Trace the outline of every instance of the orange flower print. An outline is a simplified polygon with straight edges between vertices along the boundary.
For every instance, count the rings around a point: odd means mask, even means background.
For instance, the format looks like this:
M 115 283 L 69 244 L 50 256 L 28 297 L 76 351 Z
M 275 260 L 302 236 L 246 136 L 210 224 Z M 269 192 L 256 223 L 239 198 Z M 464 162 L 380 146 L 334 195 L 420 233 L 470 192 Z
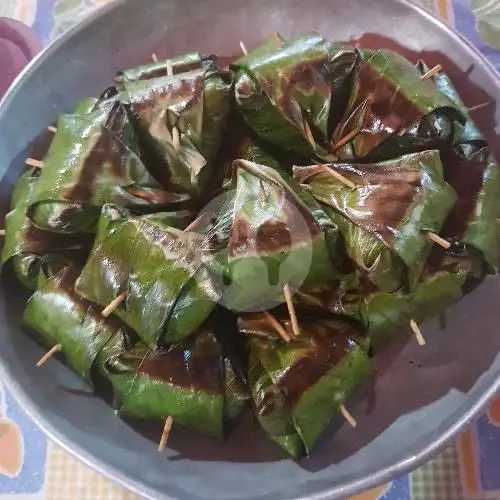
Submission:
M 24 445 L 21 431 L 17 424 L 3 416 L 6 410 L 5 398 L 2 386 L 0 383 L 0 476 L 3 475 L 12 478 L 16 477 L 21 471 L 24 459 Z

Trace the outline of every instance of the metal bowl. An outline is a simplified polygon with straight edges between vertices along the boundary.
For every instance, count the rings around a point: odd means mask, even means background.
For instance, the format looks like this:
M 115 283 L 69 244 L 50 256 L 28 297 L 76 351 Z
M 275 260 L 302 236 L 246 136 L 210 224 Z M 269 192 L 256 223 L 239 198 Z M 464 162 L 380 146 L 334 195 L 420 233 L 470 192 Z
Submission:
M 160 424 L 142 428 L 120 420 L 103 400 L 94 396 L 63 363 L 54 360 L 38 371 L 34 365 L 43 353 L 41 347 L 19 329 L 24 297 L 4 278 L 0 294 L 0 374 L 20 403 L 51 438 L 92 467 L 146 497 L 162 499 L 311 499 L 342 498 L 401 475 L 425 462 L 478 414 L 500 385 L 499 337 L 498 333 L 500 280 L 490 279 L 448 312 L 448 328 L 442 331 L 434 320 L 422 326 L 429 344 L 423 349 L 405 339 L 406 331 L 375 360 L 376 376 L 349 405 L 360 425 L 354 430 L 337 420 L 319 445 L 312 459 L 297 464 L 285 458 L 248 422 L 241 425 L 223 445 L 175 428 L 167 454 L 156 453 L 155 441 L 161 432 Z M 485 60 L 459 36 L 430 15 L 402 0 L 252 0 L 213 0 L 205 3 L 192 0 L 123 0 L 111 5 L 52 45 L 20 77 L 0 107 L 0 206 L 5 212 L 13 182 L 21 173 L 28 145 L 59 113 L 69 110 L 77 99 L 98 94 L 113 78 L 117 70 L 143 62 L 155 51 L 159 56 L 193 50 L 226 54 L 237 54 L 241 38 L 250 49 L 262 38 L 275 30 L 287 37 L 316 29 L 334 40 L 361 39 L 362 46 L 396 48 L 415 60 L 422 57 L 429 65 L 441 63 L 454 79 L 468 106 L 491 100 L 492 104 L 475 115 L 490 143 L 498 145 L 495 126 L 500 116 L 495 104 L 500 96 L 499 78 Z

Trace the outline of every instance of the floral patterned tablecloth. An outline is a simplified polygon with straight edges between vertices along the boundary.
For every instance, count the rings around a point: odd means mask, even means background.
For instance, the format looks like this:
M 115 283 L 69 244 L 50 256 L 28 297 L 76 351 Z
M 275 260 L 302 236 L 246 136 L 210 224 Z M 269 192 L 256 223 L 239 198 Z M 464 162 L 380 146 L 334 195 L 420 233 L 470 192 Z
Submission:
M 0 382 L 0 500 L 126 500 L 139 498 L 102 477 L 69 456 L 55 445 L 47 440 L 41 432 L 19 408 Z M 489 412 L 483 416 L 448 449 L 424 466 L 413 473 L 357 497 L 358 500 L 500 500 L 500 397 L 491 404 Z M 500 0 L 414 0 L 442 18 L 463 34 L 500 70 Z M 0 17 L 4 16 L 16 18 L 33 27 L 43 42 L 48 43 L 97 8 L 113 0 L 0 0 Z

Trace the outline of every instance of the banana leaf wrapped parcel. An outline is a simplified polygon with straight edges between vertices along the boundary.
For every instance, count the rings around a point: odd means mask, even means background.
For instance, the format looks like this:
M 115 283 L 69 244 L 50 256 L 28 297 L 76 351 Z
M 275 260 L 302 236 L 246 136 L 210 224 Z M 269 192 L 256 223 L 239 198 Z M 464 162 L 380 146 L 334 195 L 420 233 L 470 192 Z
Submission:
M 368 161 L 380 161 L 396 158 L 404 154 L 425 150 L 440 149 L 448 146 L 455 141 L 455 123 L 465 123 L 465 118 L 452 100 L 439 91 L 435 83 L 430 80 L 422 80 L 420 71 L 409 61 L 402 56 L 390 50 L 372 50 L 366 49 L 361 51 L 362 64 L 358 65 L 351 96 L 343 117 L 333 133 L 334 144 L 354 132 L 356 136 L 336 153 L 341 160 L 364 158 Z
M 182 197 L 165 191 L 152 177 L 137 154 L 136 136 L 128 120 L 126 109 L 116 101 L 90 113 L 67 115 L 62 115 L 58 122 L 58 129 L 44 162 L 44 166 L 34 190 L 32 202 L 28 210 L 28 215 L 35 225 L 41 229 L 67 234 L 86 232 L 90 233 L 95 232 L 95 228 L 102 206 L 107 203 L 113 203 L 125 207 L 149 210 L 161 208 L 182 201 Z
M 123 86 L 125 82 L 143 80 L 148 80 L 168 76 L 171 67 L 173 74 L 179 74 L 195 70 L 206 67 L 215 67 L 215 57 L 205 55 L 195 52 L 180 55 L 166 60 L 153 60 L 145 64 L 140 65 L 136 67 L 120 71 L 116 77 L 116 81 L 119 88 Z
M 283 297 L 283 286 L 288 283 L 292 288 L 303 286 L 307 287 L 324 282 L 335 275 L 335 263 L 332 258 L 337 238 L 337 229 L 313 200 L 309 208 L 276 170 L 244 160 L 237 160 L 234 164 L 237 180 L 234 199 L 227 205 L 228 213 L 220 218 L 226 225 L 227 249 L 218 253 L 219 268 L 224 274 L 217 279 L 222 288 L 222 301 L 227 308 L 236 311 L 244 311 L 261 306 L 267 302 L 280 301 Z
M 149 151 L 153 173 L 162 185 L 170 191 L 198 198 L 202 197 L 207 186 L 218 167 L 216 160 L 232 103 L 233 74 L 229 71 L 218 71 L 211 67 L 204 67 L 188 72 L 145 80 L 123 82 L 122 100 L 129 106 L 143 147 Z M 178 145 L 175 139 L 178 133 Z
M 500 170 L 483 135 L 470 115 L 466 106 L 446 73 L 440 72 L 433 78 L 440 92 L 448 96 L 467 119 L 464 125 L 456 124 L 457 131 L 453 149 L 443 154 L 444 175 L 446 180 L 458 194 L 458 199 L 443 229 L 443 235 L 465 244 L 469 247 L 477 250 L 482 253 L 487 269 L 490 273 L 497 269 L 500 256 L 500 226 L 497 221 L 500 216 L 500 205 L 498 201 L 500 194 Z M 421 61 L 418 66 L 423 73 L 428 69 Z
M 55 266 L 64 265 L 66 258 L 83 258 L 92 247 L 92 239 L 86 234 L 67 235 L 44 231 L 36 227 L 28 217 L 27 214 L 39 176 L 39 169 L 31 169 L 22 175 L 17 182 L 14 189 L 11 202 L 11 211 L 6 215 L 5 224 L 6 233 L 0 261 L 1 268 L 7 265 L 11 266 L 16 277 L 20 280 L 22 284 L 31 289 L 35 289 L 39 273 L 43 265 L 50 263 Z
M 344 239 L 347 252 L 359 271 L 363 273 L 382 291 L 393 292 L 405 287 L 413 288 L 418 280 L 432 245 L 428 237 L 428 231 L 438 234 L 457 199 L 456 193 L 443 179 L 442 166 L 438 151 L 427 151 L 403 156 L 395 160 L 372 164 L 339 163 L 330 165 L 316 165 L 305 167 L 294 167 L 294 177 L 320 202 L 330 208 L 329 214 L 339 227 Z M 353 190 L 334 175 L 338 174 L 356 184 Z
M 208 322 L 197 331 L 193 336 L 163 353 L 153 353 L 148 347 L 141 343 L 130 349 L 111 357 L 106 364 L 107 375 L 114 389 L 119 415 L 147 419 L 165 419 L 169 416 L 174 417 L 175 422 L 182 426 L 195 429 L 211 437 L 220 438 L 224 436 L 226 425 L 236 420 L 244 409 L 248 398 L 247 392 L 243 384 L 238 380 L 229 362 L 223 357 L 221 347 L 213 333 L 213 326 Z
M 250 127 L 264 140 L 271 143 L 281 149 L 303 157 L 318 156 L 327 160 L 333 160 L 331 138 L 331 130 L 349 99 L 353 73 L 359 58 L 357 51 L 345 45 L 331 43 L 316 32 L 306 36 L 285 41 L 278 35 L 272 35 L 253 51 L 236 61 L 232 66 L 236 73 L 235 82 L 235 93 L 238 109 Z
M 103 373 L 105 360 L 109 357 L 131 347 L 137 340 L 135 334 L 122 323 L 116 316 L 107 318 L 101 317 L 101 308 L 80 297 L 75 291 L 74 285 L 82 269 L 70 263 L 53 275 L 48 276 L 41 272 L 39 278 L 38 289 L 27 303 L 23 318 L 24 324 L 38 333 L 47 347 L 58 345 L 69 366 L 91 385 L 93 384 L 92 371 L 96 367 Z
M 240 332 L 247 337 L 248 361 L 248 381 L 251 391 L 256 418 L 266 434 L 296 460 L 311 453 L 313 446 L 350 395 L 363 379 L 371 374 L 371 363 L 367 354 L 368 344 L 363 336 L 363 329 L 352 322 L 333 317 L 327 319 L 301 317 L 302 335 L 288 344 L 274 334 L 273 327 L 261 317 L 241 316 L 238 323 Z
M 461 299 L 465 295 L 464 287 L 474 265 L 473 259 L 443 255 L 440 249 L 432 250 L 438 256 L 432 256 L 417 284 L 411 292 L 400 291 L 393 293 L 384 292 L 365 280 L 357 273 L 346 276 L 338 282 L 305 292 L 298 293 L 294 297 L 298 310 L 310 315 L 318 315 L 333 314 L 346 317 L 358 321 L 366 330 L 370 343 L 371 350 L 375 354 L 392 339 L 403 334 L 410 336 L 410 321 L 413 320 L 419 323 L 429 318 L 436 316 Z
M 173 226 L 183 222 L 176 213 L 164 213 L 135 217 L 114 207 L 115 215 L 110 223 L 108 214 L 102 213 L 104 221 L 97 236 L 94 247 L 76 285 L 77 293 L 104 308 L 120 295 L 126 293 L 126 299 L 114 312 L 138 334 L 144 344 L 155 351 L 166 344 L 180 341 L 196 330 L 208 317 L 217 304 L 218 296 L 211 279 L 204 259 L 210 257 L 210 251 L 205 255 L 205 239 L 203 235 L 179 229 Z

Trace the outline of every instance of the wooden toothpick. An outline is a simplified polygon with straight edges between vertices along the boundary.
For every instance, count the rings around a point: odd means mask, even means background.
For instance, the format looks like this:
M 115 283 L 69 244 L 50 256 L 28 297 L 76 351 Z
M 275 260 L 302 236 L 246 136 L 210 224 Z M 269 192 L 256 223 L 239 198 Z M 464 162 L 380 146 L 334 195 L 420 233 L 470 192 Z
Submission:
M 127 292 L 123 292 L 115 298 L 101 313 L 102 317 L 107 318 L 111 315 L 114 311 L 127 297 Z
M 451 247 L 451 243 L 438 235 L 430 231 L 427 231 L 426 233 L 429 240 L 437 244 L 443 248 L 447 250 Z
M 431 78 L 437 74 L 438 73 L 442 71 L 442 66 L 439 64 L 437 65 L 431 69 L 421 77 L 421 80 L 426 80 Z
M 27 158 L 25 162 L 26 165 L 30 167 L 37 168 L 43 168 L 44 166 L 44 165 L 43 161 L 32 159 L 34 158 Z
M 166 450 L 168 441 L 170 434 L 174 421 L 173 417 L 169 416 L 166 420 L 158 448 L 158 452 L 163 452 Z
M 351 141 L 358 135 L 359 135 L 361 131 L 359 128 L 356 128 L 353 130 L 341 139 L 335 144 L 333 146 L 333 150 L 336 151 L 340 150 L 343 147 Z
M 48 126 L 47 129 L 50 132 L 55 134 L 56 132 L 57 134 L 58 129 L 56 127 L 52 126 Z
M 0 231 L 0 236 L 4 236 L 6 235 L 6 231 L 7 230 L 3 229 L 1 230 Z
M 158 58 L 156 54 L 157 53 L 153 53 L 151 56 L 154 63 L 158 63 Z
M 491 101 L 490 103 L 489 101 L 475 106 L 473 106 L 467 109 L 468 112 L 471 113 L 480 109 L 487 107 L 491 105 Z
M 158 204 L 161 200 L 158 195 L 148 192 L 137 189 L 134 189 L 130 191 L 130 192 L 133 196 L 144 199 L 144 200 L 154 202 L 158 202 Z
M 293 298 L 289 283 L 286 283 L 283 289 L 291 321 L 292 327 L 293 332 L 296 337 L 300 335 L 300 329 L 296 314 L 295 307 L 293 302 Z
M 343 416 L 348 423 L 354 428 L 357 426 L 357 422 L 350 412 L 347 409 L 344 405 L 340 405 L 340 410 Z
M 240 46 L 241 50 L 245 56 L 246 55 L 248 54 L 248 51 L 243 41 L 240 41 Z
M 192 231 L 198 228 L 207 216 L 207 213 L 204 213 L 199 216 L 183 230 L 186 232 Z
M 313 159 L 312 162 L 316 165 L 321 166 L 325 166 L 326 168 L 325 172 L 331 175 L 351 189 L 355 189 L 357 187 L 355 183 L 348 179 L 344 176 L 331 168 L 330 168 L 328 164 L 324 164 Z
M 415 320 L 412 319 L 410 322 L 410 326 L 420 346 L 425 346 L 426 344 L 425 338 L 424 338 L 418 325 Z
M 62 347 L 62 345 L 61 344 L 57 344 L 49 351 L 37 362 L 36 367 L 40 368 L 41 367 L 56 354 L 61 351 Z
M 279 321 L 271 314 L 267 311 L 264 311 L 264 314 L 267 320 L 273 327 L 280 336 L 288 343 L 292 340 L 288 334 L 288 333 Z

